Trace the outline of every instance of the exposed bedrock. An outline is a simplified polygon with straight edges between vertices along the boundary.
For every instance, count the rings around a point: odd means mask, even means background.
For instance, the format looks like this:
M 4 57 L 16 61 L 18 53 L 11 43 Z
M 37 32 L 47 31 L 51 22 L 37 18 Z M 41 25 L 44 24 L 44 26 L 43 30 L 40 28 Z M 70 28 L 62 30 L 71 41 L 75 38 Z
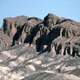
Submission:
M 23 44 L 25 43 L 29 43 L 31 46 L 31 44 L 36 45 L 36 51 L 41 52 L 41 53 L 47 51 L 49 51 L 49 53 L 52 49 L 54 47 L 56 54 L 61 54 L 65 55 L 68 54 L 74 57 L 75 55 L 80 56 L 80 48 L 79 50 L 80 46 L 80 23 L 73 20 L 61 17 L 59 17 L 51 13 L 50 13 L 46 15 L 43 20 L 40 19 L 35 17 L 31 17 L 21 16 L 15 17 L 5 18 L 3 21 L 3 28 L 4 34 L 8 35 L 12 43 L 12 46 L 17 45 Z

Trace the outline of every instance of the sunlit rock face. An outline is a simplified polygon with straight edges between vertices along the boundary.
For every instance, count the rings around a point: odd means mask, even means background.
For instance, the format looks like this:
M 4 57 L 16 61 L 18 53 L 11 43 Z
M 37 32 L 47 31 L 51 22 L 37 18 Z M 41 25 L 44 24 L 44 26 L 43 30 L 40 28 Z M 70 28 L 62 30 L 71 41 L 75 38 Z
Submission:
M 52 52 L 54 51 L 48 52 L 44 52 L 44 54 L 39 55 L 37 51 L 36 53 L 36 47 L 30 47 L 26 46 L 26 44 L 18 46 L 16 46 L 9 49 L 10 50 L 0 52 L 0 79 L 5 80 L 33 80 L 31 79 L 36 80 L 45 80 L 43 79 L 50 80 L 80 80 L 80 72 L 79 74 L 80 68 L 80 59 L 77 57 L 74 58 L 68 55 L 65 56 L 59 55 L 56 56 L 56 54 Z
M 4 19 L 3 22 L 3 29 L 0 30 L 0 80 L 80 80 L 80 23 L 73 20 L 61 17 L 59 17 L 51 13 L 50 13 L 46 15 L 43 20 L 40 19 L 36 17 L 28 17 L 24 16 L 10 17 Z

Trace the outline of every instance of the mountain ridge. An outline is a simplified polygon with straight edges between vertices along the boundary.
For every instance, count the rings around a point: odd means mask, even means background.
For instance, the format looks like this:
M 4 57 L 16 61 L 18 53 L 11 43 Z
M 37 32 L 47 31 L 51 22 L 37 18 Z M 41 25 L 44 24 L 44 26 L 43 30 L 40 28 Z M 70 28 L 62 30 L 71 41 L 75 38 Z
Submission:
M 4 29 L 0 30 L 0 80 L 45 80 L 80 80 L 80 23 L 73 20 L 59 17 L 51 13 L 50 13 L 46 15 L 43 20 L 35 17 L 20 17 L 19 15 L 17 19 L 17 17 L 3 19 L 3 28 Z

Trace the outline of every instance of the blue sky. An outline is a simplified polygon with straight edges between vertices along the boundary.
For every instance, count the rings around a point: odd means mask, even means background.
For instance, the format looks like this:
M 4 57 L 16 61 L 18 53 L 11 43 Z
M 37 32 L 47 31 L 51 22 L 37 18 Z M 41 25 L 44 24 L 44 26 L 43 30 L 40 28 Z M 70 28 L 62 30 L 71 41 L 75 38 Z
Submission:
M 3 18 L 8 17 L 12 17 L 22 15 L 31 16 L 35 16 L 40 18 L 44 18 L 44 15 L 45 17 L 48 13 L 52 13 L 57 15 L 58 16 L 66 17 L 69 18 L 73 19 L 77 21 L 80 21 L 80 8 L 79 10 L 80 6 L 80 0 L 0 0 L 0 25 L 1 27 Z

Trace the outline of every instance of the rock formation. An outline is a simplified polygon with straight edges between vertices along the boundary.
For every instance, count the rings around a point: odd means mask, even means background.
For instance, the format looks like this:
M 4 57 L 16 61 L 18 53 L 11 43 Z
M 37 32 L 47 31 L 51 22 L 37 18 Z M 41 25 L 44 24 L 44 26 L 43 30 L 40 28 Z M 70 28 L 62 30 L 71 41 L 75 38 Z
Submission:
M 10 17 L 3 19 L 3 29 L 0 30 L 0 80 L 45 80 L 80 80 L 80 40 L 80 23 L 73 20 L 61 17 L 59 17 L 51 13 L 50 13 L 46 15 L 43 20 L 35 17 L 30 17 L 22 16 L 14 17 Z
M 38 24 L 38 23 L 42 21 L 42 20 L 35 17 L 19 16 L 17 17 L 8 17 L 3 20 L 3 29 L 4 33 L 8 35 L 12 40 L 13 44 L 11 45 L 14 45 L 15 41 L 17 41 L 19 44 L 20 37 L 25 38 L 28 33 L 29 31 L 30 33 L 31 27 L 33 27 Z M 24 42 L 24 40 L 21 41 Z M 16 38 L 17 38 L 18 39 L 16 39 Z
M 5 18 L 3 21 L 3 29 L 4 33 L 10 37 L 10 41 L 12 38 L 12 46 L 16 45 L 16 44 L 18 45 L 26 43 L 32 44 L 36 45 L 36 50 L 41 52 L 42 51 L 51 51 L 51 48 L 54 47 L 55 47 L 55 50 L 56 54 L 66 54 L 66 51 L 69 55 L 76 56 L 74 55 L 78 54 L 79 57 L 79 54 L 78 53 L 73 53 L 76 51 L 74 51 L 76 47 L 76 46 L 79 47 L 79 43 L 80 29 L 80 23 L 72 20 L 70 19 L 63 18 L 61 17 L 57 17 L 56 15 L 49 13 L 48 15 L 44 17 L 44 20 L 38 19 L 40 18 L 32 17 L 20 16 L 12 18 Z M 79 52 L 79 48 L 75 50 L 77 50 L 77 52 Z M 46 49 L 44 49 L 44 47 L 46 44 Z M 74 43 L 77 43 L 78 41 L 78 44 L 77 45 Z M 75 39 L 76 37 L 76 41 Z

